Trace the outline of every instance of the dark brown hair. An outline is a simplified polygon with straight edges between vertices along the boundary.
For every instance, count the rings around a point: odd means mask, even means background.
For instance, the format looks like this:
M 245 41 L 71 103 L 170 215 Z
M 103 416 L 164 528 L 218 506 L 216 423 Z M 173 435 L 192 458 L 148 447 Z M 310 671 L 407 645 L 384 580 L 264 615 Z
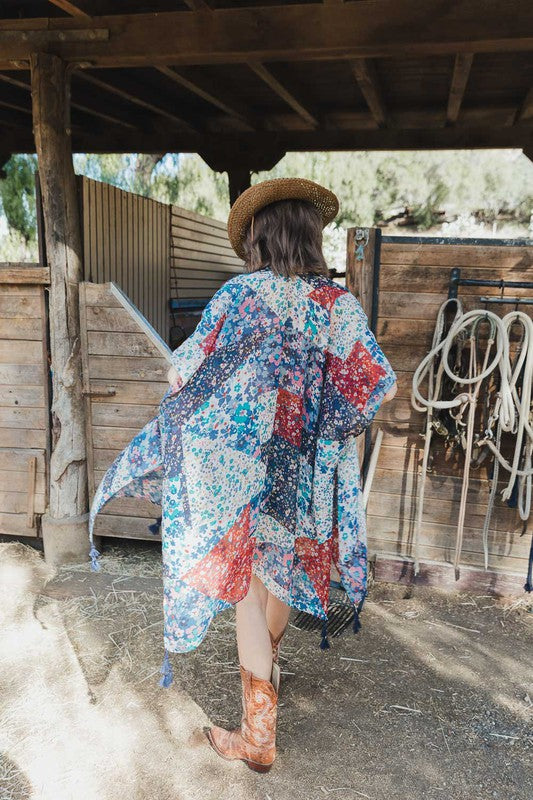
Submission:
M 299 274 L 311 273 L 329 276 L 329 271 L 322 250 L 322 241 L 323 221 L 320 213 L 312 203 L 305 201 L 292 199 L 273 202 L 256 213 L 252 223 L 246 233 L 243 245 L 246 257 L 245 261 L 246 271 L 251 272 L 268 267 L 275 273 L 287 277 Z

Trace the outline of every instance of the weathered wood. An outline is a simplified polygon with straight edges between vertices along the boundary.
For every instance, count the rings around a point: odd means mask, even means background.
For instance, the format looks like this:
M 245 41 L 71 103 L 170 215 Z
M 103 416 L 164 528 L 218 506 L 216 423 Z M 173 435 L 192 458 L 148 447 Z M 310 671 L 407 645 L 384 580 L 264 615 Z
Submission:
M 375 556 L 389 555 L 409 558 L 413 557 L 412 548 L 408 548 L 409 552 L 402 552 L 402 548 L 397 546 L 395 542 L 376 538 L 369 537 L 368 544 L 369 559 Z M 421 560 L 437 562 L 443 564 L 452 564 L 454 555 L 454 545 L 446 548 L 424 545 L 419 546 L 419 555 Z M 506 570 L 518 573 L 524 567 L 524 559 L 489 553 L 489 570 L 497 569 L 499 571 Z M 484 563 L 482 553 L 463 550 L 461 556 L 460 570 L 465 566 L 483 567 Z
M 450 269 L 454 266 L 468 268 L 483 268 L 513 270 L 515 275 L 533 268 L 533 248 L 529 246 L 519 246 L 446 244 L 445 239 L 440 243 L 433 243 L 430 238 L 426 243 L 409 241 L 409 236 L 403 243 L 389 242 L 385 236 L 381 250 L 381 266 L 391 264 L 406 266 L 438 266 Z M 453 264 L 451 258 L 453 252 Z
M 235 165 L 228 168 L 229 196 L 230 205 L 232 205 L 241 193 L 251 186 L 251 169 L 244 165 Z M 177 247 L 173 247 L 172 253 L 173 257 L 188 256 L 188 252 Z M 222 263 L 230 263 L 227 259 L 233 260 L 232 256 L 226 257 L 220 255 L 218 260 Z
M 235 99 L 229 99 L 226 91 L 224 91 L 224 98 L 207 91 L 202 87 L 180 74 L 174 69 L 164 66 L 159 66 L 158 70 L 168 78 L 174 82 L 218 108 L 240 123 L 251 129 L 255 129 L 257 124 L 250 114 L 250 109 L 244 104 Z M 203 2 L 203 0 L 192 0 L 195 2 Z
M 421 292 L 427 294 L 432 293 L 442 295 L 443 299 L 447 296 L 449 283 L 449 271 L 439 266 L 425 266 L 421 264 L 412 269 L 408 269 L 407 265 L 391 264 L 382 262 L 382 267 L 380 277 L 380 292 Z M 483 280 L 513 280 L 513 269 L 498 268 L 497 263 L 491 268 L 473 266 L 469 264 L 462 267 L 462 273 L 465 277 Z M 479 297 L 479 287 L 471 286 L 461 286 L 461 297 Z M 483 294 L 495 296 L 500 294 L 499 287 L 483 287 Z M 514 289 L 512 294 L 527 295 L 528 289 Z M 384 243 L 381 250 L 387 258 L 390 245 Z M 530 270 L 533 275 L 533 258 Z
M 92 407 L 92 422 L 94 426 L 123 428 L 126 426 L 140 430 L 154 415 L 154 407 L 151 405 L 129 404 L 94 403 Z M 138 399 L 139 401 L 143 399 L 141 395 Z
M 454 67 L 448 100 L 447 113 L 446 117 L 448 123 L 452 124 L 456 123 L 458 118 L 473 60 L 473 53 L 464 53 L 462 54 L 457 54 L 455 58 Z
M 315 128 L 319 126 L 319 120 L 296 98 L 294 94 L 285 87 L 273 74 L 271 70 L 266 68 L 264 64 L 259 61 L 249 60 L 247 63 L 251 70 L 262 80 L 283 100 L 310 126 Z M 234 197 L 230 200 L 233 204 L 235 198 Z
M 27 527 L 32 528 L 35 526 L 36 498 L 35 495 L 37 459 L 35 457 L 31 457 L 28 462 L 27 487 L 27 506 L 26 510 L 27 514 Z M 45 509 L 41 507 L 41 513 Z
M 150 532 L 149 525 L 156 523 L 156 513 L 155 511 L 152 519 L 143 517 L 124 516 L 105 514 L 98 515 L 95 522 L 95 534 L 102 536 L 106 536 L 118 538 L 137 539 L 152 541 L 160 541 L 160 535 L 155 535 Z M 1 530 L 1 514 L 0 516 L 0 532 Z
M 72 16 L 87 20 L 91 19 L 90 15 L 80 7 L 79 2 L 77 5 L 69 0 L 49 0 L 49 1 L 64 11 Z
M 387 112 L 374 62 L 367 59 L 356 59 L 351 62 L 352 69 L 360 89 L 364 97 L 377 125 L 381 127 L 387 125 Z
M 46 53 L 38 53 L 31 56 L 32 101 L 35 141 L 38 158 L 45 227 L 46 249 L 50 273 L 50 343 L 53 372 L 52 419 L 52 450 L 50 464 L 50 518 L 61 518 L 81 515 L 88 509 L 86 451 L 82 386 L 79 378 L 81 371 L 79 313 L 79 283 L 82 276 L 80 224 L 69 133 L 69 82 L 66 64 L 57 56 Z
M 120 98 L 162 117 L 169 121 L 183 130 L 194 131 L 194 127 L 183 118 L 163 107 L 150 102 L 129 91 L 127 91 L 114 84 L 104 80 L 86 72 L 81 72 L 76 76 L 94 85 L 105 92 L 116 95 Z
M 49 284 L 50 280 L 50 273 L 48 268 L 41 267 L 37 264 L 19 265 L 12 263 L 0 263 L 0 284 Z
M 43 373 L 42 364 L 17 365 L 0 363 L 0 384 L 5 384 L 13 386 L 38 385 L 42 383 L 43 377 Z
M 28 385 L 16 386 L 0 383 L 0 407 L 22 407 L 29 408 L 33 407 L 40 408 L 46 408 L 44 386 L 34 386 Z
M 7 364 L 42 364 L 42 354 L 41 343 L 38 341 L 33 341 L 29 340 L 22 343 L 16 339 L 12 341 L 6 340 L 0 340 L 0 363 Z
M 410 396 L 413 371 L 429 347 L 438 308 L 447 296 L 449 273 L 452 266 L 460 266 L 464 277 L 487 279 L 527 280 L 533 271 L 533 248 L 529 247 L 418 242 L 390 242 L 382 241 L 381 256 L 378 338 L 398 375 L 399 389 L 396 399 L 378 409 L 375 424 L 383 429 L 384 437 L 368 507 L 367 522 L 369 552 L 381 558 L 385 554 L 412 557 L 423 441 L 419 435 L 423 428 L 424 415 L 411 408 Z M 442 439 L 435 436 L 432 445 L 432 471 L 427 475 L 424 512 L 420 534 L 419 557 L 441 563 L 453 562 L 458 508 L 461 490 L 464 459 L 460 451 L 451 456 Z M 525 527 L 515 511 L 497 499 L 492 516 L 489 537 L 489 561 L 492 570 L 526 571 L 530 533 L 520 536 Z M 479 567 L 484 565 L 482 530 L 490 488 L 486 467 L 472 473 L 466 512 L 465 545 L 461 563 Z M 461 287 L 459 294 L 466 310 L 478 305 L 479 294 L 499 294 L 499 289 Z
M 108 355 L 131 356 L 150 356 L 155 357 L 159 355 L 158 350 L 143 333 L 124 333 L 119 337 L 113 332 L 88 331 L 88 346 L 90 355 Z
M 7 535 L 13 535 L 33 537 L 38 535 L 38 531 L 37 527 L 32 528 L 28 528 L 26 524 L 26 513 L 8 513 L 0 512 L 0 534 Z
M 346 286 L 358 298 L 365 313 L 369 316 L 371 308 L 377 228 L 354 228 L 349 230 L 347 239 Z
M 0 448 L 19 448 L 46 449 L 47 445 L 47 428 L 33 429 L 14 427 L 0 427 Z
M 310 5 L 288 4 L 273 6 L 221 9 L 210 15 L 208 26 L 203 12 L 188 13 L 176 12 L 95 17 L 91 20 L 69 18 L 5 20 L 0 23 L 3 65 L 28 60 L 37 40 L 53 46 L 58 55 L 72 61 L 89 61 L 99 66 L 144 66 L 148 63 L 173 65 L 230 63 L 338 59 L 388 56 L 453 54 L 463 52 L 515 52 L 532 48 L 533 10 L 528 0 L 508 0 L 504 16 L 498 4 L 491 5 L 481 0 L 459 0 L 451 7 L 436 0 L 428 0 L 422 5 L 416 0 L 377 0 L 364 3 L 347 3 L 326 6 L 319 3 Z
M 399 558 L 387 557 L 379 554 L 372 563 L 372 570 L 375 580 L 387 582 L 433 586 L 457 591 L 478 592 L 500 596 L 523 595 L 523 575 L 511 572 L 503 572 L 498 568 L 486 571 L 475 567 L 461 566 L 459 581 L 456 578 L 452 564 L 420 563 L 420 570 L 418 575 L 414 575 L 414 562 Z
M 0 428 L 21 428 L 35 430 L 44 430 L 46 427 L 46 421 L 45 410 L 42 408 L 23 408 L 17 406 L 9 407 L 0 406 Z
M 22 294 L 15 291 L 18 287 L 9 286 L 2 290 L 0 297 L 0 319 L 25 318 L 32 318 L 39 319 L 41 316 L 41 309 L 40 296 L 38 292 L 33 292 L 30 294 Z M 28 290 L 31 287 L 23 287 Z
M 109 381 L 112 385 L 114 380 L 135 381 L 165 381 L 168 370 L 168 366 L 161 357 L 157 358 L 144 357 L 137 360 L 126 356 L 98 356 L 94 355 L 89 358 L 91 379 Z

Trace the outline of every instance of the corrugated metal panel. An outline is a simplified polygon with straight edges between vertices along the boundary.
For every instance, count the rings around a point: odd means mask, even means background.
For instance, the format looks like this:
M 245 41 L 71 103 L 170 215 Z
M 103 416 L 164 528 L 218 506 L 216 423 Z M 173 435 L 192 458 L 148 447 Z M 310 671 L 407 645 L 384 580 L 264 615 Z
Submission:
M 127 192 L 105 183 L 81 177 L 81 189 L 84 249 L 84 280 L 99 283 L 113 281 L 118 284 L 163 338 L 168 341 L 169 324 L 168 303 L 170 292 L 170 269 L 169 244 L 170 206 L 144 197 Z
M 170 294 L 171 299 L 184 298 L 210 298 L 223 283 L 235 274 L 243 271 L 243 264 L 231 248 L 224 223 L 183 209 L 173 205 L 171 209 Z

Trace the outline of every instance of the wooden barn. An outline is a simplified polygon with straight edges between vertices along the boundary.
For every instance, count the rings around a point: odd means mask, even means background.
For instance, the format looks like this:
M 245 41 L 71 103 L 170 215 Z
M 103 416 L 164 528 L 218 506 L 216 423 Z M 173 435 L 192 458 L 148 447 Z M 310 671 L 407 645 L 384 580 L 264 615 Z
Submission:
M 154 414 L 166 386 L 167 346 L 177 346 L 192 330 L 208 298 L 243 265 L 232 252 L 223 223 L 74 175 L 71 152 L 198 152 L 213 169 L 228 172 L 231 200 L 250 184 L 251 172 L 272 168 L 287 151 L 515 147 L 533 157 L 533 6 L 520 0 L 509 0 L 505 15 L 494 5 L 475 0 L 453 3 L 376 0 L 271 3 L 266 0 L 187 0 L 181 3 L 158 2 L 113 4 L 107 0 L 6 0 L 0 6 L 0 162 L 16 152 L 38 152 L 40 264 L 0 265 L 0 534 L 43 537 L 47 558 L 57 563 L 87 552 L 87 507 L 100 477 L 133 434 Z M 347 231 L 347 263 L 331 273 L 357 294 L 399 378 L 399 395 L 381 410 L 372 429 L 384 431 L 368 509 L 368 545 L 376 579 L 431 582 L 505 593 L 522 590 L 532 529 L 504 504 L 493 512 L 486 564 L 481 535 L 489 489 L 486 469 L 471 479 L 458 582 L 452 568 L 462 467 L 436 443 L 425 489 L 424 513 L 418 536 L 414 536 L 425 418 L 409 404 L 413 370 L 430 347 L 437 311 L 453 287 L 467 309 L 479 303 L 480 294 L 498 296 L 510 281 L 517 298 L 533 294 L 533 242 L 456 240 L 382 237 L 380 231 L 353 227 Z M 98 536 L 153 539 L 154 505 L 124 498 L 110 503 L 96 523 Z M 371 445 L 371 433 L 361 444 L 361 457 L 367 461 Z M 454 268 L 466 283 L 450 282 Z M 420 573 L 412 574 L 415 554 L 420 561 Z

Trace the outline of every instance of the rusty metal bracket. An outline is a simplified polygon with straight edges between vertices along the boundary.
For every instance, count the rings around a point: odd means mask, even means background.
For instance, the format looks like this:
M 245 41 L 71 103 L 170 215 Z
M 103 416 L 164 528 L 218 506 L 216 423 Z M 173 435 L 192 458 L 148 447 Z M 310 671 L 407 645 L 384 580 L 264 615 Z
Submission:
M 110 397 L 115 396 L 117 392 L 115 387 L 110 387 L 104 390 L 85 390 L 82 392 L 84 396 L 89 397 Z

